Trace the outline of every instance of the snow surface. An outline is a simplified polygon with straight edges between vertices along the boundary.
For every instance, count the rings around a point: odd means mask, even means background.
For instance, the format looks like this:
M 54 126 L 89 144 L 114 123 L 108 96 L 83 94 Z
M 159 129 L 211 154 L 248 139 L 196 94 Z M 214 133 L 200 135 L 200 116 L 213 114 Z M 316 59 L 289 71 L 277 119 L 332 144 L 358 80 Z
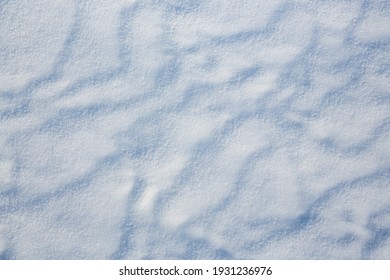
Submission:
M 0 259 L 350 259 L 390 259 L 390 2 L 377 0 L 239 0 L 117 0 L 56 0 L 1 0 L 0 5 Z

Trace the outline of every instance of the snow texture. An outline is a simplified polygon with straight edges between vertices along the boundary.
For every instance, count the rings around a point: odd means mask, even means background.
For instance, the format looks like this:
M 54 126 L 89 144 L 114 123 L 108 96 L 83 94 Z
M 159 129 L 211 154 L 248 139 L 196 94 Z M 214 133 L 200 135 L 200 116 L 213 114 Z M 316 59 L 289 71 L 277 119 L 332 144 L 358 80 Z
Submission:
M 76 0 L 1 0 L 0 5 L 0 259 L 390 259 L 390 2 L 385 0 L 147 0 Z

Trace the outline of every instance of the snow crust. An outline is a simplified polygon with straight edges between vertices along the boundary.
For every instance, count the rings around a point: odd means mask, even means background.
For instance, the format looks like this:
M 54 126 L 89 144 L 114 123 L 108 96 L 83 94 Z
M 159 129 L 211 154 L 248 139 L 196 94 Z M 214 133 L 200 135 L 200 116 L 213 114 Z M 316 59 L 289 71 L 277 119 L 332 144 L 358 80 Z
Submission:
M 388 1 L 372 0 L 278 0 L 274 1 L 190 0 L 48 1 L 8 0 L 0 2 L 0 259 L 390 259 L 390 6 Z

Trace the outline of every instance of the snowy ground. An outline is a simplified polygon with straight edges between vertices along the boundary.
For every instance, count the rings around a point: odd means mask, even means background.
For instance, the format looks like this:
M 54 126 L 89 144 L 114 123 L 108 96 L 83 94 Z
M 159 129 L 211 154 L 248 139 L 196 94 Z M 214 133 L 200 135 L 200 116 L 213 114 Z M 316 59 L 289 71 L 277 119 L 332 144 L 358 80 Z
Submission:
M 253 259 L 390 259 L 390 2 L 377 0 L 199 0 L 105 0 L 1 0 L 0 5 L 0 259 Z

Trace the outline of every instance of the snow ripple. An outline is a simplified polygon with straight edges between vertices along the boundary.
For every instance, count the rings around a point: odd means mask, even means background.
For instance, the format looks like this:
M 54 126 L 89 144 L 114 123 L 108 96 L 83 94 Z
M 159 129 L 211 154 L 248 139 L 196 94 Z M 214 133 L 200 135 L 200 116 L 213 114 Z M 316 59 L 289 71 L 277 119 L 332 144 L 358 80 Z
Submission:
M 381 259 L 390 259 L 390 113 L 389 109 L 390 67 L 390 7 L 386 1 L 310 1 L 302 0 L 255 1 L 129 0 L 111 1 L 97 0 L 79 1 L 0 1 L 0 259 Z

